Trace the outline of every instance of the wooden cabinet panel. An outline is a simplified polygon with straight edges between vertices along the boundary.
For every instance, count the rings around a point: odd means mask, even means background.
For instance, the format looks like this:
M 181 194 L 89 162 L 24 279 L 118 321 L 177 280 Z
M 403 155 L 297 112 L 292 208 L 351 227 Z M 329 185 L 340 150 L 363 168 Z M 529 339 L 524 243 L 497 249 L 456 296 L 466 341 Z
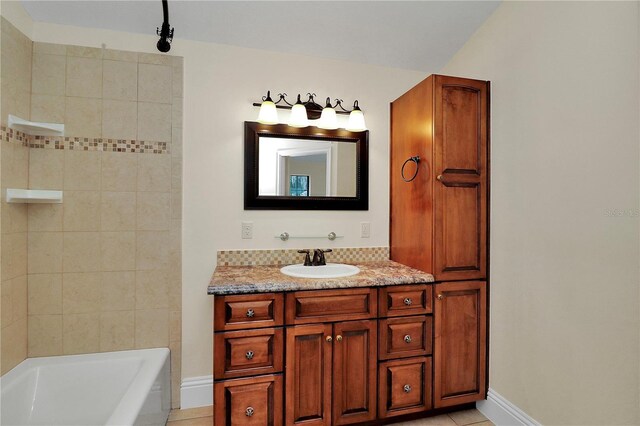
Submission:
M 277 375 L 252 378 L 230 380 L 214 383 L 214 417 L 216 426 L 234 426 L 238 425 L 249 426 L 278 426 L 282 424 L 282 377 Z
M 430 357 L 421 357 L 401 360 L 388 361 L 380 364 L 379 369 L 379 417 L 382 418 L 420 412 L 428 410 L 432 408 L 431 379 L 432 362 Z
M 376 416 L 376 398 L 377 382 L 376 377 L 377 321 L 354 321 L 335 323 L 334 328 L 333 389 L 333 425 L 341 425 L 374 420 Z
M 379 317 L 388 317 L 414 315 L 432 313 L 432 286 L 425 284 L 383 287 L 379 291 Z
M 297 324 L 365 319 L 374 318 L 377 314 L 377 296 L 376 289 L 364 288 L 355 288 L 357 289 L 339 290 L 300 291 L 286 294 L 286 324 Z
M 481 281 L 467 281 L 442 283 L 435 286 L 436 301 L 434 308 L 435 333 L 434 362 L 434 385 L 435 407 L 438 408 L 470 402 L 486 398 L 486 283 Z
M 434 99 L 434 172 L 436 179 L 434 190 L 434 267 L 432 271 L 438 280 L 454 280 L 486 278 L 487 191 L 487 144 L 488 140 L 487 131 L 488 112 L 487 108 L 487 82 L 442 76 L 436 76 Z
M 380 338 L 379 359 L 386 359 L 426 355 L 431 354 L 432 348 L 432 316 L 414 316 L 416 317 L 394 318 L 383 320 L 379 320 L 380 326 Z
M 331 337 L 332 328 L 330 324 L 316 324 L 286 328 L 286 384 L 285 419 L 287 425 L 303 424 L 308 425 L 331 425 L 331 390 L 332 342 L 326 338 Z
M 265 294 L 235 295 L 223 296 L 216 296 L 214 300 L 214 330 L 216 331 L 279 326 L 283 324 L 283 295 L 276 293 L 267 293 Z
M 216 380 L 243 376 L 276 373 L 281 372 L 283 367 L 283 328 L 268 328 L 267 329 L 247 330 L 218 333 L 214 335 L 214 374 Z

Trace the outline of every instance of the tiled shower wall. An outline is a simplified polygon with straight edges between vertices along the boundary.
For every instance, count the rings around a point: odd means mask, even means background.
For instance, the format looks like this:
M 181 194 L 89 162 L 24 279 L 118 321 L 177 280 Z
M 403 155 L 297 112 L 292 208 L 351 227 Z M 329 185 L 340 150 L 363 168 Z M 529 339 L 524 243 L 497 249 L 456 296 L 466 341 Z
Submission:
M 33 121 L 65 122 L 65 137 L 30 137 L 28 184 L 31 189 L 59 189 L 64 191 L 64 202 L 60 204 L 30 204 L 27 211 L 28 331 L 28 357 L 159 347 L 171 347 L 173 406 L 179 406 L 181 347 L 181 212 L 182 58 L 160 55 L 40 43 L 33 45 L 30 117 Z
M 27 206 L 23 204 L 7 204 L 4 200 L 7 187 L 25 188 L 28 184 L 29 148 L 21 143 L 9 143 L 3 139 L 0 151 L 0 184 L 2 192 L 2 201 L 0 205 L 1 224 L 0 271 L 0 374 L 4 374 L 27 357 Z M 32 45 L 30 40 L 4 19 L 0 23 L 0 44 L 1 64 L 0 70 L 1 124 L 6 126 L 8 114 L 18 115 L 28 119 L 30 108 Z

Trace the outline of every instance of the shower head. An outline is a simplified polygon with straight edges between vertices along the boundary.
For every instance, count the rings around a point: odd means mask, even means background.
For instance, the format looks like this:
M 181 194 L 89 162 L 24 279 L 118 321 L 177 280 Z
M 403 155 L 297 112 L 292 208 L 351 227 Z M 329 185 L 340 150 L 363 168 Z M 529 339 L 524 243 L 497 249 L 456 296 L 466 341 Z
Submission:
M 169 24 L 168 9 L 168 0 L 162 0 L 163 10 L 163 23 L 161 28 L 157 28 L 157 34 L 161 37 L 157 44 L 158 51 L 165 53 L 169 51 L 171 47 L 171 44 L 174 32 L 174 28 L 171 28 Z

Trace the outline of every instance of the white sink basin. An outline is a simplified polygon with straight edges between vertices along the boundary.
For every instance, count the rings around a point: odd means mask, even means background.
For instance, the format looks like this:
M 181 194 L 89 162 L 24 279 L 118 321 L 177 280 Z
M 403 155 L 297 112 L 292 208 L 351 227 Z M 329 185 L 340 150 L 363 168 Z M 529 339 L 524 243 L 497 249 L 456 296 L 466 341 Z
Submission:
M 281 272 L 286 275 L 303 278 L 337 278 L 350 276 L 358 274 L 361 270 L 357 267 L 352 265 L 331 263 L 327 263 L 326 265 L 320 266 L 305 266 L 302 264 L 289 265 L 281 268 Z

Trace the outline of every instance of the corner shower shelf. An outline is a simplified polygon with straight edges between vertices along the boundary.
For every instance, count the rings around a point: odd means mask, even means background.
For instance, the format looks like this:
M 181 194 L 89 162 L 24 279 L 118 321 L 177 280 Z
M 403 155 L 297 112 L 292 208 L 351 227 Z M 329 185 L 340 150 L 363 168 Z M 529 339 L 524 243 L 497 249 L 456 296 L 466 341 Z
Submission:
M 31 135 L 46 136 L 60 136 L 64 134 L 64 124 L 35 122 L 29 121 L 9 114 L 8 119 L 8 127 Z
M 45 203 L 58 204 L 63 202 L 63 191 L 55 190 L 40 190 L 18 189 L 6 189 L 6 203 Z

